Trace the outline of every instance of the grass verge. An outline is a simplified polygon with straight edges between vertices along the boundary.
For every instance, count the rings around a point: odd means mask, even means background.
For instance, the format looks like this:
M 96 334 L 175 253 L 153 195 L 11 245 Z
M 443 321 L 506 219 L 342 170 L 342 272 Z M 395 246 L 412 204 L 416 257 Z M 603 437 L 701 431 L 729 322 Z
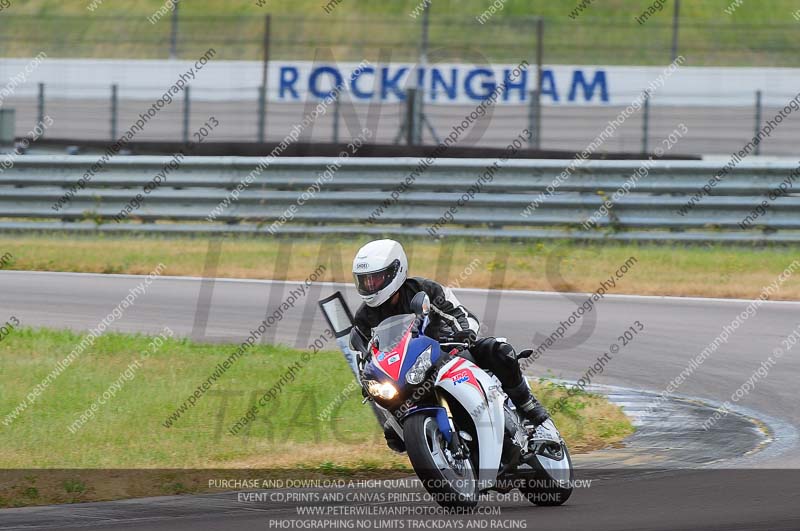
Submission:
M 430 40 L 432 50 L 478 50 L 492 62 L 530 60 L 536 43 L 533 17 L 545 17 L 545 55 L 550 64 L 666 64 L 670 59 L 673 3 L 632 0 L 607 0 L 603 2 L 524 0 L 510 0 L 494 3 L 483 0 L 437 0 L 431 3 Z M 416 59 L 422 0 L 337 2 L 310 0 L 287 2 L 193 0 L 179 6 L 178 55 L 194 59 L 197 51 L 215 45 L 223 59 L 261 60 L 262 15 L 273 13 L 271 56 L 275 59 L 313 60 L 315 46 L 330 48 L 337 60 L 354 60 L 383 48 L 391 48 L 393 61 Z M 4 56 L 29 58 L 44 49 L 50 56 L 72 56 L 142 58 L 167 58 L 169 49 L 171 13 L 165 0 L 66 2 L 58 0 L 15 0 L 3 13 Z M 691 64 L 773 66 L 795 66 L 793 17 L 797 4 L 791 0 L 771 0 L 767 2 L 735 2 L 731 0 L 706 0 L 702 2 L 684 2 L 680 9 L 679 46 Z M 653 15 L 642 25 L 635 20 L 649 9 Z M 147 21 L 161 9 L 156 25 Z M 478 21 L 485 13 L 492 14 L 488 20 Z M 286 19 L 285 15 L 303 18 L 299 20 Z M 109 35 L 125 37 L 110 40 Z
M 673 245 L 609 243 L 576 244 L 567 242 L 523 243 L 448 239 L 442 242 L 425 239 L 404 239 L 403 243 L 409 256 L 411 275 L 428 277 L 453 286 L 588 292 L 595 290 L 632 256 L 637 261 L 609 292 L 648 295 L 693 296 L 735 298 L 756 298 L 798 255 L 798 246 L 773 246 Z M 0 255 L 11 254 L 0 268 L 25 270 L 147 274 L 161 261 L 166 265 L 165 275 L 204 276 L 208 261 L 210 273 L 218 277 L 303 280 L 310 272 L 310 264 L 327 264 L 324 281 L 352 282 L 351 261 L 357 250 L 369 238 L 224 239 L 217 264 L 208 260 L 210 241 L 196 238 L 129 237 L 29 236 L 0 235 Z M 784 283 L 775 299 L 800 300 L 800 276 L 796 275 Z
M 14 419 L 7 416 L 83 338 L 70 331 L 22 328 L 0 341 L 0 372 L 3 376 L 3 391 L 0 397 L 0 468 L 5 469 L 0 486 L 0 507 L 101 500 L 139 496 L 207 491 L 209 470 L 225 470 L 224 478 L 259 470 L 291 476 L 352 477 L 406 475 L 412 471 L 406 457 L 389 451 L 369 407 L 362 404 L 359 390 L 336 400 L 353 378 L 340 353 L 331 351 L 316 354 L 288 379 L 287 367 L 303 360 L 304 352 L 276 346 L 256 345 L 168 429 L 163 423 L 231 351 L 231 346 L 199 344 L 183 339 L 167 339 L 161 347 L 153 350 L 151 338 L 141 335 L 105 334 L 47 386 L 36 401 Z M 597 395 L 578 394 L 555 417 L 574 453 L 616 444 L 634 430 L 621 410 Z M 228 430 L 251 405 L 283 378 L 284 386 L 246 429 L 233 436 Z M 552 404 L 567 392 L 563 387 L 540 381 L 534 385 L 545 404 Z M 68 427 L 109 390 L 115 391 L 99 405 L 92 418 L 73 433 Z M 120 378 L 135 360 L 142 360 L 139 368 L 124 380 Z M 327 419 L 319 417 L 330 403 L 338 404 Z

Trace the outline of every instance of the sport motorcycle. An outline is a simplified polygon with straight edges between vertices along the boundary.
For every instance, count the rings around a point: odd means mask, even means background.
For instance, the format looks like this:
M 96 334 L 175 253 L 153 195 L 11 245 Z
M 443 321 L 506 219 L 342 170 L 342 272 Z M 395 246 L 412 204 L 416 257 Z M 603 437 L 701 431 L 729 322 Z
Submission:
M 426 489 L 437 503 L 448 508 L 470 508 L 476 506 L 482 493 L 493 490 L 506 493 L 517 487 L 533 504 L 551 506 L 564 504 L 572 493 L 573 469 L 567 445 L 551 419 L 535 428 L 520 416 L 502 389 L 500 379 L 477 365 L 469 350 L 471 344 L 445 340 L 439 342 L 423 334 L 429 320 L 430 302 L 426 293 L 418 293 L 411 302 L 412 313 L 389 317 L 374 328 L 369 342 L 354 333 L 351 342 L 356 348 L 354 368 L 362 388 L 365 402 L 371 402 L 384 429 L 392 429 L 404 445 L 414 470 Z M 532 349 L 518 353 L 518 360 L 530 356 Z

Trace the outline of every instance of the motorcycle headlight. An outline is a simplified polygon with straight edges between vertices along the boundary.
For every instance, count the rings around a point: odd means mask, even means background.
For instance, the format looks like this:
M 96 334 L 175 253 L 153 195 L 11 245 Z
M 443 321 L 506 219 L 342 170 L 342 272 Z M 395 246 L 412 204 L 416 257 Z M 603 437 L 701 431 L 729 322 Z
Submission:
M 386 400 L 390 400 L 398 394 L 397 388 L 392 383 L 386 382 L 380 382 L 373 380 L 367 380 L 367 389 L 370 395 Z
M 432 366 L 431 356 L 432 354 L 432 348 L 429 346 L 417 359 L 406 375 L 406 381 L 410 384 L 415 385 L 422 382 L 428 369 Z

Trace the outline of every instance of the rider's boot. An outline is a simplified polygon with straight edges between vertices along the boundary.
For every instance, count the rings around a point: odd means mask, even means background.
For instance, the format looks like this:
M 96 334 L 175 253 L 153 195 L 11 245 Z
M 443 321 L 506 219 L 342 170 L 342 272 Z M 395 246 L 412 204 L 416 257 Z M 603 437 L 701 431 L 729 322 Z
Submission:
M 546 421 L 549 417 L 547 410 L 532 394 L 526 381 L 523 379 L 520 384 L 513 387 L 503 387 L 504 391 L 515 405 L 517 410 L 521 416 L 532 423 L 533 427 L 537 427 Z

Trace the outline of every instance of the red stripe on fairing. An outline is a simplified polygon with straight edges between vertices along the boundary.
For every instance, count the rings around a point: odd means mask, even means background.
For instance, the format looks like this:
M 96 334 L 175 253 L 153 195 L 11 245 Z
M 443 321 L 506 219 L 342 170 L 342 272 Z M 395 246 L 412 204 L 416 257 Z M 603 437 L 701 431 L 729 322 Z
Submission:
M 440 381 L 446 379 L 451 379 L 454 386 L 457 385 L 455 381 L 464 376 L 468 376 L 465 382 L 475 387 L 485 399 L 485 394 L 480 384 L 472 371 L 467 367 L 461 368 L 465 363 L 469 363 L 467 359 L 463 358 L 451 366 L 446 373 L 441 376 Z
M 373 357 L 376 365 L 386 374 L 395 381 L 399 380 L 401 370 L 407 351 L 411 336 L 410 332 L 411 326 L 409 328 L 406 332 L 401 340 L 398 344 L 392 351 L 384 353 L 384 358 L 381 362 L 373 353 Z M 393 355 L 399 355 L 400 359 L 396 363 L 389 364 L 388 361 Z

